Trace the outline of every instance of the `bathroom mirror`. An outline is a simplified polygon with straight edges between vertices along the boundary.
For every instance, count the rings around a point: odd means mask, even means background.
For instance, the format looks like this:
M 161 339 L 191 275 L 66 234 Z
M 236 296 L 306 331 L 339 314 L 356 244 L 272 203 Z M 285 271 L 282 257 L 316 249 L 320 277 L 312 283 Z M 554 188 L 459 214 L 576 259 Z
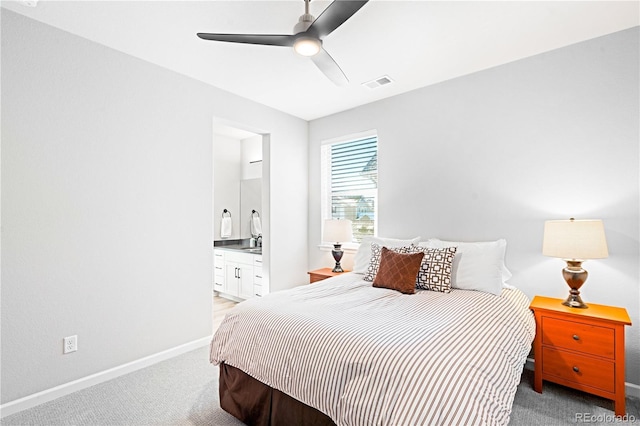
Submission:
M 262 197 L 262 179 L 257 178 L 255 179 L 243 179 L 240 183 L 240 206 L 241 210 L 240 215 L 240 238 L 244 239 L 251 238 L 251 229 L 250 224 L 252 212 L 254 209 L 261 217 L 262 211 L 262 205 L 261 201 Z

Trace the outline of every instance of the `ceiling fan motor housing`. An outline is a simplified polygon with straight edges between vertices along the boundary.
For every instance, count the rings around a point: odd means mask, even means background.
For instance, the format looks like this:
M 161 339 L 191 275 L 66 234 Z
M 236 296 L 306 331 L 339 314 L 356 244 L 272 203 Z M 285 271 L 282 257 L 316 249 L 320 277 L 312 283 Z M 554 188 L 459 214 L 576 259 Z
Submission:
M 314 21 L 315 17 L 308 13 L 301 15 L 297 24 L 295 25 L 293 30 L 294 34 L 294 39 L 293 48 L 300 55 L 308 57 L 316 55 L 321 50 L 322 42 L 318 36 L 312 32 L 307 32 Z
M 294 34 L 299 34 L 297 33 L 305 32 L 311 25 L 315 19 L 311 14 L 306 13 L 302 15 L 301 15 L 298 22 L 294 27 L 293 30 Z

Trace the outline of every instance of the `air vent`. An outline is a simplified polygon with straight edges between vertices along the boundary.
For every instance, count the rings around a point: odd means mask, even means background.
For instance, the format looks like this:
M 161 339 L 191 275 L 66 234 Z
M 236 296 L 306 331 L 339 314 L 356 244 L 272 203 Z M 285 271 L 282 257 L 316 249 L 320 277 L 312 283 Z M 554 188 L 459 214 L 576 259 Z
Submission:
M 390 77 L 385 75 L 385 76 L 380 77 L 368 82 L 363 83 L 363 85 L 371 89 L 374 89 L 392 83 L 393 81 Z

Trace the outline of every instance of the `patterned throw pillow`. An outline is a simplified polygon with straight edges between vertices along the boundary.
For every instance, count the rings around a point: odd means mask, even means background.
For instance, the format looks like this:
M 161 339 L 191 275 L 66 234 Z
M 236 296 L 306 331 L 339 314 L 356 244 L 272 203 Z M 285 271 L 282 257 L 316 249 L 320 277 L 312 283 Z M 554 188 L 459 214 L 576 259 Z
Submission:
M 371 243 L 371 256 L 369 264 L 366 272 L 363 278 L 366 281 L 373 281 L 378 271 L 380 264 L 381 254 L 383 246 L 376 243 Z M 411 253 L 416 246 L 410 245 L 411 246 L 388 248 L 392 251 L 398 253 Z
M 412 251 L 417 252 L 425 253 L 417 277 L 416 284 L 416 288 L 449 293 L 451 288 L 451 283 L 452 265 L 457 249 L 456 247 L 440 248 L 430 248 L 415 246 Z
M 424 253 L 420 252 L 405 254 L 397 253 L 383 246 L 381 252 L 379 269 L 373 282 L 373 287 L 377 287 L 390 289 L 398 291 L 404 294 L 415 294 L 416 277 L 420 268 Z

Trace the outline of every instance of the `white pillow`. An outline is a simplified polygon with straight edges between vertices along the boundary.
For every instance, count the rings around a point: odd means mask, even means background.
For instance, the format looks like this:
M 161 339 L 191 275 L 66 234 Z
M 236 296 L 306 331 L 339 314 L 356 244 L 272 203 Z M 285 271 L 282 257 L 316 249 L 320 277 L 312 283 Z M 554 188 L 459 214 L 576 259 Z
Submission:
M 432 239 L 418 245 L 434 248 L 457 247 L 457 252 L 453 263 L 452 280 L 452 288 L 482 291 L 499 295 L 506 282 L 513 275 L 506 267 L 504 260 L 506 249 L 506 240 L 502 239 L 490 242 L 455 242 Z
M 366 274 L 371 258 L 371 243 L 375 243 L 381 246 L 392 248 L 407 246 L 413 244 L 417 244 L 421 237 L 406 240 L 377 237 L 364 237 L 354 257 L 353 272 L 361 274 Z

